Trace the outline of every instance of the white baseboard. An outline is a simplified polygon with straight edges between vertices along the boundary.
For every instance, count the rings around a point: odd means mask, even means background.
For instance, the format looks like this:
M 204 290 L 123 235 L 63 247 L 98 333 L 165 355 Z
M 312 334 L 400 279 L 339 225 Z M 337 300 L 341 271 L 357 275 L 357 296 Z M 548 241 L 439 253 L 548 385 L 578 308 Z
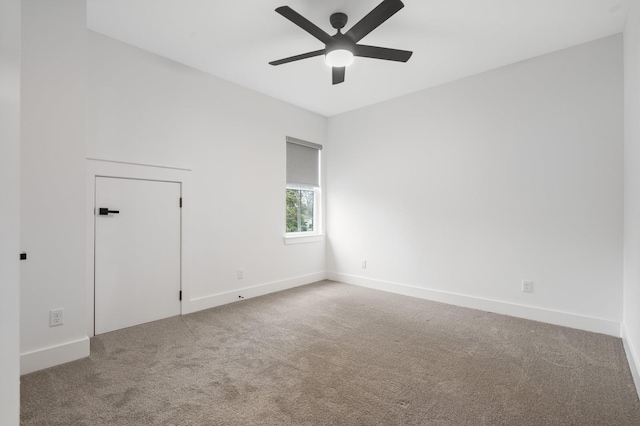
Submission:
M 20 371 L 21 375 L 26 374 L 40 370 L 69 362 L 86 357 L 90 355 L 90 342 L 89 337 L 85 337 L 78 340 L 21 354 L 21 360 Z
M 231 303 L 280 291 L 312 283 L 326 279 L 326 272 L 318 272 L 311 274 L 292 278 L 238 289 L 232 291 L 189 300 L 183 307 L 183 314 L 191 313 Z
M 637 393 L 640 400 L 640 365 L 637 363 L 640 362 L 640 358 L 638 353 L 634 344 L 629 338 L 628 332 L 626 328 L 626 324 L 623 322 L 621 325 L 621 331 L 623 344 L 633 378 L 636 388 Z
M 375 280 L 363 277 L 333 272 L 327 272 L 327 279 L 393 293 L 430 300 L 458 306 L 476 309 L 526 319 L 563 326 L 577 329 L 620 337 L 620 323 L 615 321 L 591 317 L 534 307 L 452 293 L 416 287 L 403 284 Z

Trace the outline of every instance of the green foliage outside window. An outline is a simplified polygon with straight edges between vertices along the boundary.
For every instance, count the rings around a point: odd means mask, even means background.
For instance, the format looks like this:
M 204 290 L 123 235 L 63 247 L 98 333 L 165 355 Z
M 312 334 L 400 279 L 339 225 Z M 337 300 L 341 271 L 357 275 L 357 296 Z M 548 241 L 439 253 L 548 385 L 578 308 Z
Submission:
M 314 190 L 286 189 L 286 232 L 312 232 L 314 229 Z

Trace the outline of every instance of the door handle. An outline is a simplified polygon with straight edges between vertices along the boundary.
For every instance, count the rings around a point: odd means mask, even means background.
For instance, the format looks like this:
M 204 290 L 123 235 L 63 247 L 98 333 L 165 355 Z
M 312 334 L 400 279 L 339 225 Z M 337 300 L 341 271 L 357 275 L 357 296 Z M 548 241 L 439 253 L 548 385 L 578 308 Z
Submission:
M 100 215 L 119 214 L 119 210 L 110 210 L 107 208 L 99 208 L 99 215 Z

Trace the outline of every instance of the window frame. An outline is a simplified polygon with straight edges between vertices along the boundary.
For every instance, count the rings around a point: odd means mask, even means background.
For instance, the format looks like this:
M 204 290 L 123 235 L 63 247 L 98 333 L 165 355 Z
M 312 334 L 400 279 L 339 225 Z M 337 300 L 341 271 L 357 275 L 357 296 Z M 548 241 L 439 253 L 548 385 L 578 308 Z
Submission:
M 318 226 L 317 219 L 318 219 L 316 203 L 317 195 L 316 191 L 316 187 L 311 186 L 295 185 L 286 185 L 285 193 L 291 190 L 296 191 L 302 191 L 309 192 L 313 193 L 313 209 L 311 213 L 312 215 L 312 223 L 313 231 L 287 231 L 286 229 L 287 225 L 285 223 L 285 233 L 298 235 L 305 234 L 316 234 Z
M 285 244 L 295 244 L 317 242 L 324 241 L 323 223 L 322 192 L 322 146 L 304 141 L 295 138 L 287 137 L 287 143 L 300 144 L 304 146 L 319 146 L 318 153 L 318 186 L 288 183 L 285 179 L 285 210 L 283 227 L 284 229 L 284 240 Z M 313 191 L 313 231 L 287 232 L 286 227 L 286 192 L 288 189 L 309 191 Z
M 285 214 L 285 233 L 284 235 L 286 244 L 292 244 L 319 241 L 323 239 L 324 235 L 322 231 L 322 222 L 321 207 L 322 193 L 320 187 L 302 187 L 298 185 L 287 185 L 285 189 L 285 197 L 287 189 L 313 191 L 314 198 L 313 219 L 313 223 L 314 231 L 304 231 L 286 232 L 286 211 Z

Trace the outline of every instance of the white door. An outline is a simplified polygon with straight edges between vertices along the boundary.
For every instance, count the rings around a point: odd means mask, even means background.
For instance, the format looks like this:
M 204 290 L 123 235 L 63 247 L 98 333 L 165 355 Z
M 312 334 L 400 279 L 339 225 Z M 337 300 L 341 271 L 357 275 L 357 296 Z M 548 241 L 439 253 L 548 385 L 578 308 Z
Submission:
M 181 214 L 180 205 L 181 183 L 144 180 L 96 177 L 95 206 L 95 335 L 180 314 L 181 264 Z

